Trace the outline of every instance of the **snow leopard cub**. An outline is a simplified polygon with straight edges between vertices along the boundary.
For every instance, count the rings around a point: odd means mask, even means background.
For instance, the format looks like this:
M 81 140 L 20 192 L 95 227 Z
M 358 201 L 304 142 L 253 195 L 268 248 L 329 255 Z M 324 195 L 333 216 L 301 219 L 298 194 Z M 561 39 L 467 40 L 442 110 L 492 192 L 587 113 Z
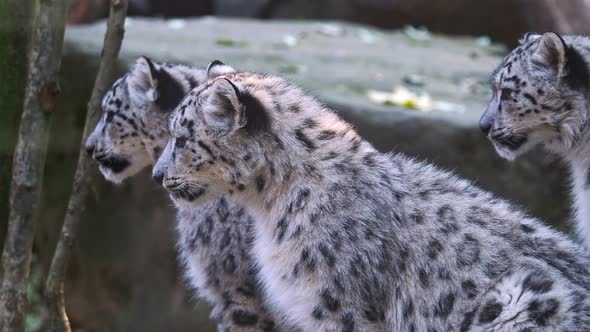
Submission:
M 255 216 L 254 256 L 259 263 L 261 280 L 274 309 L 286 314 L 288 321 L 306 331 L 581 331 L 590 329 L 590 277 L 588 261 L 577 244 L 502 200 L 449 173 L 399 154 L 389 155 L 379 153 L 348 124 L 296 86 L 279 77 L 255 73 L 235 72 L 219 62 L 212 63 L 228 72 L 192 90 L 172 114 L 169 121 L 170 139 L 152 171 L 155 177 L 163 177 L 163 185 L 183 209 L 196 208 L 225 192 L 241 203 Z M 191 202 L 176 194 L 189 188 L 198 193 Z
M 493 143 L 499 155 L 510 160 L 514 159 L 538 144 L 561 157 L 570 166 L 574 201 L 576 229 L 586 248 L 590 249 L 590 99 L 590 71 L 588 65 L 590 58 L 590 38 L 582 36 L 559 35 L 551 32 L 541 35 L 529 33 L 520 41 L 520 45 L 509 54 L 493 73 L 490 81 L 492 86 L 493 96 L 480 122 L 480 127 Z
M 271 331 L 275 329 L 275 321 L 266 311 L 255 275 L 254 261 L 250 255 L 252 218 L 238 205 L 222 196 L 198 209 L 184 210 L 179 208 L 177 228 L 178 240 L 177 245 L 187 280 L 200 296 L 207 300 L 212 306 L 212 316 L 218 323 L 219 331 Z M 167 116 L 181 100 L 186 93 L 206 79 L 206 69 L 159 63 L 143 57 L 138 59 L 131 71 L 115 82 L 102 101 L 103 115 L 86 143 L 87 152 L 99 163 L 102 174 L 110 181 L 118 183 L 135 174 L 145 167 L 153 165 L 165 145 L 168 135 L 166 125 Z M 192 199 L 192 192 L 178 193 L 188 200 Z M 211 75 L 220 74 L 212 70 Z

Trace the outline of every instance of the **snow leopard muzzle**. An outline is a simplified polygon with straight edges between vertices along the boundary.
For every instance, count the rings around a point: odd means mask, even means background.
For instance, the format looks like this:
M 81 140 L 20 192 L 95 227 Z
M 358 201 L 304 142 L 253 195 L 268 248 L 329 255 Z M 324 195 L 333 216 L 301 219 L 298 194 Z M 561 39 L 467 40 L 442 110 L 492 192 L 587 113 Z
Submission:
M 496 142 L 508 148 L 513 151 L 518 149 L 524 144 L 528 141 L 528 137 L 525 135 L 516 136 L 514 135 L 510 135 L 510 136 L 499 139 L 492 137 Z
M 93 158 L 103 166 L 109 169 L 114 173 L 120 173 L 130 166 L 130 162 L 127 159 L 114 156 L 100 155 L 95 155 Z

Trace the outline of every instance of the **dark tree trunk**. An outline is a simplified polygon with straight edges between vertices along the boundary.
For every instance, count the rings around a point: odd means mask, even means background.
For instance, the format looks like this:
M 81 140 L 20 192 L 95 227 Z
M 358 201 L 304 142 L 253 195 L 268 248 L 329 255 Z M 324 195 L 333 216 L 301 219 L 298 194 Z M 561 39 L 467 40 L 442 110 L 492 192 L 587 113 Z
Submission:
M 34 0 L 5 0 L 0 2 L 0 45 L 4 45 L 0 49 L 0 75 L 2 79 L 0 83 L 0 249 L 3 245 L 7 226 L 9 203 L 9 193 L 12 164 L 12 157 L 16 141 L 19 116 L 22 110 L 24 97 L 33 22 L 34 6 Z
M 0 286 L 0 331 L 24 331 L 26 308 L 26 291 L 29 277 L 32 247 L 36 220 L 36 214 L 40 201 L 41 186 L 47 150 L 50 118 L 55 109 L 57 98 L 60 92 L 58 77 L 60 68 L 66 15 L 66 0 L 40 0 L 36 4 L 30 61 L 28 67 L 28 73 L 22 113 L 12 167 L 12 179 L 10 191 L 10 208 L 7 234 L 2 255 L 3 277 Z

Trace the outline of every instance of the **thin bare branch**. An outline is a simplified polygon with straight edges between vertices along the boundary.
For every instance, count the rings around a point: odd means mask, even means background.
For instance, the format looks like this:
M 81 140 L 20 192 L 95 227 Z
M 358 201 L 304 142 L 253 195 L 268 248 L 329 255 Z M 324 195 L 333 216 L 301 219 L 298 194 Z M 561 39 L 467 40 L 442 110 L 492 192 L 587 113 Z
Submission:
M 24 331 L 26 304 L 26 290 L 29 277 L 32 246 L 37 212 L 39 204 L 49 133 L 49 121 L 56 104 L 55 101 L 60 93 L 58 79 L 61 62 L 66 12 L 66 0 L 37 1 L 27 82 L 17 142 L 13 159 L 9 222 L 6 240 L 2 256 L 3 278 L 0 287 L 0 331 Z
M 89 190 L 91 179 L 88 171 L 92 162 L 83 149 L 84 142 L 96 124 L 100 109 L 101 98 L 109 88 L 124 35 L 124 25 L 127 9 L 127 0 L 111 0 L 110 10 L 98 72 L 90 99 L 88 104 L 84 131 L 75 175 L 72 190 L 65 215 L 60 238 L 55 251 L 47 278 L 45 290 L 49 313 L 48 322 L 48 329 L 55 332 L 70 331 L 70 328 L 65 308 L 64 289 L 64 281 L 73 243 L 77 235 L 81 216 L 85 208 L 85 203 Z

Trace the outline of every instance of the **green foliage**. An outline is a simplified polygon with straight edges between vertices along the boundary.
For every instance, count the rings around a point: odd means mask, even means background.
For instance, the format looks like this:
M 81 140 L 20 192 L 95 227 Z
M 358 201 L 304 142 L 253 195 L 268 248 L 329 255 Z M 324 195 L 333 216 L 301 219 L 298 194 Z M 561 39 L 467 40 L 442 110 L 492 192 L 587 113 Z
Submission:
M 229 47 L 246 47 L 247 45 L 247 43 L 242 41 L 243 42 L 233 40 L 228 38 L 220 38 L 216 40 L 216 45 L 220 46 Z

